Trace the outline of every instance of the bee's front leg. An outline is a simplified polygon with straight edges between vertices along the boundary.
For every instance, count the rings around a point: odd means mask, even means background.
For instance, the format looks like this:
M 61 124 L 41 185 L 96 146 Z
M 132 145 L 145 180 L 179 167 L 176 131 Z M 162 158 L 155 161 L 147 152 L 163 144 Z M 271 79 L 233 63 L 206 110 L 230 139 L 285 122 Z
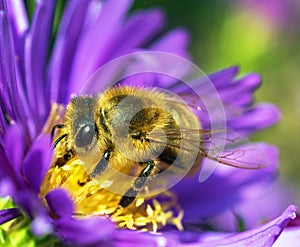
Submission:
M 147 162 L 145 167 L 139 175 L 134 181 L 132 186 L 128 189 L 121 199 L 119 203 L 120 206 L 124 208 L 128 206 L 133 202 L 136 197 L 138 193 L 147 182 L 150 176 L 151 174 L 152 176 L 155 166 L 155 164 L 153 160 L 151 160 Z
M 111 152 L 109 150 L 105 150 L 103 155 L 102 157 L 93 170 L 91 174 L 88 175 L 93 178 L 94 178 L 98 175 L 101 175 L 106 169 L 108 165 L 109 160 L 111 155 Z

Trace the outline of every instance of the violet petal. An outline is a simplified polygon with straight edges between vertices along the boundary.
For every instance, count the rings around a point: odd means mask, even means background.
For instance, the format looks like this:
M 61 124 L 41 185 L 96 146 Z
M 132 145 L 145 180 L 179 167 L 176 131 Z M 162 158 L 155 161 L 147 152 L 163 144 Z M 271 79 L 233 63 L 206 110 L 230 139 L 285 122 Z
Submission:
M 295 218 L 295 214 L 296 208 L 295 206 L 291 205 L 279 216 L 275 219 L 257 228 L 233 235 L 223 239 L 205 243 L 205 246 L 229 246 L 227 247 L 250 246 L 265 247 L 272 246 L 276 240 L 290 220 Z
M 54 220 L 54 224 L 57 232 L 60 237 L 67 243 L 73 245 L 77 245 L 81 246 L 86 245 L 92 245 L 104 243 L 111 239 L 113 234 L 117 234 L 115 231 L 115 227 L 109 219 L 98 217 L 92 217 L 80 219 L 76 219 L 68 217 L 66 217 L 56 220 Z
M 216 88 L 224 87 L 225 86 L 232 83 L 232 82 L 237 75 L 239 71 L 239 67 L 237 66 L 231 66 L 233 67 L 226 68 L 210 74 L 208 76 Z
M 162 234 L 155 234 L 145 233 L 127 230 L 118 230 L 114 236 L 113 243 L 114 246 L 119 247 L 138 247 L 147 245 L 148 246 L 162 246 L 167 247 L 176 246 L 181 246 L 179 237 L 175 234 L 164 233 Z M 182 234 L 180 233 L 178 232 L 178 234 Z
M 6 155 L 8 158 L 17 177 L 20 177 L 21 171 L 21 165 L 24 153 L 24 144 L 20 126 L 16 124 L 12 124 L 8 129 L 6 133 L 5 140 L 5 147 Z
M 50 62 L 50 67 L 48 75 L 48 82 L 51 86 L 51 100 L 55 102 L 62 103 L 68 103 L 69 99 L 68 91 L 70 70 L 71 70 L 74 55 L 77 47 L 77 43 L 80 36 L 86 15 L 87 10 L 89 5 L 90 5 L 90 1 L 75 0 L 73 1 L 68 1 L 65 8 L 60 24 L 55 43 L 54 48 Z
M 53 213 L 59 217 L 70 217 L 72 214 L 74 210 L 74 206 L 72 201 L 68 193 L 63 189 L 58 188 L 51 191 L 46 195 L 46 199 L 49 207 Z
M 114 46 L 111 50 L 112 55 L 109 57 L 112 59 L 117 57 L 131 52 L 138 47 L 142 47 L 148 44 L 151 39 L 155 37 L 164 25 L 164 17 L 163 12 L 159 9 L 152 9 L 154 10 L 140 11 L 134 12 L 125 23 L 124 27 L 119 31 L 118 38 L 115 42 Z
M 272 125 L 276 123 L 280 119 L 281 115 L 281 114 L 278 108 L 272 104 L 266 103 L 261 103 L 256 105 L 252 108 L 248 110 L 241 116 L 235 119 L 232 119 L 228 121 L 228 127 L 236 130 L 243 135 L 249 136 L 248 135 L 253 133 L 271 126 Z
M 70 84 L 70 92 L 75 93 L 79 92 L 83 84 L 99 66 L 106 62 L 107 62 L 107 53 L 110 53 L 110 47 L 115 41 L 115 34 L 122 28 L 122 24 L 125 15 L 131 4 L 131 0 L 113 0 L 104 2 L 99 15 L 94 23 L 90 23 L 89 27 L 85 31 L 85 35 L 81 35 L 74 58 L 74 62 L 71 73 Z M 112 9 L 114 10 L 112 14 Z
M 56 4 L 57 1 L 39 1 L 37 4 L 29 32 L 26 37 L 25 46 L 25 64 L 28 98 L 35 123 L 36 131 L 40 131 L 50 107 L 50 103 L 48 95 L 49 89 L 45 87 L 46 76 L 45 75 L 45 68 L 51 40 L 53 18 Z
M 13 197 L 17 189 L 15 184 L 9 176 L 5 175 L 7 176 L 0 176 L 0 197 L 9 196 Z
M 42 215 L 44 215 L 44 216 L 48 214 L 48 212 L 46 208 L 37 194 L 27 189 L 22 189 L 24 190 L 18 190 L 14 195 L 14 202 L 32 219 L 33 219 Z
M 76 219 L 72 217 L 74 209 L 74 205 L 68 193 L 63 189 L 57 189 L 50 191 L 46 196 L 47 203 L 50 209 L 58 218 L 53 220 L 53 223 L 58 234 L 66 243 L 78 245 L 85 245 L 99 243 L 107 240 L 111 238 L 111 235 L 115 228 L 115 227 L 109 219 L 97 216 L 98 217 L 92 217 L 81 219 Z
M 29 183 L 29 185 L 36 193 L 40 193 L 40 187 L 45 175 L 49 168 L 52 155 L 52 149 L 50 143 L 50 136 L 45 134 L 41 134 L 33 144 L 27 155 L 24 160 L 23 167 L 23 171 Z
M 234 247 L 247 246 L 266 247 L 271 246 L 276 240 L 289 221 L 295 217 L 295 206 L 289 206 L 282 214 L 273 220 L 261 226 L 251 230 L 239 233 L 211 232 L 191 232 L 185 231 L 181 232 L 167 231 L 160 234 L 139 233 L 132 231 L 119 230 L 114 239 L 114 245 L 119 247 L 140 246 L 146 243 L 150 243 L 150 246 L 167 246 L 190 247 L 198 247 L 226 246 Z
M 28 18 L 25 6 L 23 1 L 10 1 L 5 0 L 7 5 L 8 11 L 8 15 L 11 25 L 13 35 L 14 45 L 16 52 L 17 57 L 18 55 L 18 61 L 16 62 L 20 63 L 20 68 L 23 69 L 24 67 L 24 43 L 25 37 L 29 27 Z M 23 76 L 24 75 L 24 71 L 22 71 Z
M 45 215 L 40 215 L 33 219 L 33 220 L 31 224 L 31 229 L 32 233 L 36 236 L 44 236 L 53 232 L 53 226 L 49 219 L 49 217 Z
M 24 113 L 22 109 L 22 105 L 20 102 L 20 98 L 18 94 L 18 89 L 16 75 L 15 53 L 14 49 L 10 24 L 8 20 L 6 15 L 7 11 L 5 2 L 1 1 L 0 6 L 0 52 L 0 79 L 2 86 L 0 101 L 2 112 L 17 121 L 19 121 L 26 126 L 24 119 Z M 1 120 L 1 124 L 4 128 L 6 126 L 3 116 Z
M 242 194 L 244 189 L 245 188 L 260 181 L 264 181 L 268 183 L 274 179 L 278 166 L 278 150 L 272 146 L 264 144 L 260 144 L 258 152 L 262 152 L 265 154 L 265 158 L 269 160 L 270 165 L 265 168 L 256 170 L 250 170 L 240 169 L 219 164 L 220 165 L 215 164 L 216 168 L 211 176 L 203 183 L 199 182 L 199 177 L 195 176 L 190 178 L 186 178 L 182 180 L 172 188 L 175 191 L 179 201 L 185 211 L 184 220 L 190 222 L 196 219 L 212 217 L 227 209 L 231 209 L 235 205 L 243 200 Z M 250 152 L 246 157 L 254 162 L 258 162 L 262 157 L 257 156 L 256 152 Z M 206 169 L 205 167 L 201 169 Z
M 187 31 L 183 29 L 176 29 L 172 30 L 166 34 L 159 40 L 151 46 L 150 47 L 151 50 L 154 50 L 168 52 L 178 55 L 182 57 L 188 58 L 189 56 L 187 52 L 187 47 L 189 43 L 189 35 Z
M 9 221 L 16 218 L 21 216 L 22 215 L 21 211 L 17 208 L 10 208 L 8 209 L 0 210 L 0 225 Z

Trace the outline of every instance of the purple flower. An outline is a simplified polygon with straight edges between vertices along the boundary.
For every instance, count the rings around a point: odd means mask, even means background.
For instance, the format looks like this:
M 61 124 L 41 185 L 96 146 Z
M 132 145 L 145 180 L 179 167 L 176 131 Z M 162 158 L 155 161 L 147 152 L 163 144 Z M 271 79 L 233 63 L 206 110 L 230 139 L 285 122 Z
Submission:
M 30 24 L 22 1 L 0 1 L 0 83 L 0 104 L 1 108 L 0 121 L 0 193 L 11 197 L 17 207 L 0 210 L 0 224 L 4 223 L 18 217 L 30 218 L 32 233 L 36 236 L 43 236 L 49 234 L 56 237 L 62 242 L 73 245 L 102 245 L 113 244 L 121 246 L 141 245 L 147 243 L 155 245 L 170 246 L 179 245 L 212 246 L 221 245 L 230 246 L 253 245 L 268 246 L 274 242 L 290 219 L 295 217 L 295 206 L 289 206 L 284 212 L 282 204 L 271 212 L 266 212 L 260 217 L 258 212 L 248 215 L 245 207 L 250 189 L 269 185 L 273 180 L 277 170 L 277 149 L 267 144 L 249 144 L 245 150 L 259 145 L 264 157 L 259 157 L 256 152 L 244 155 L 244 159 L 234 158 L 237 163 L 246 163 L 249 159 L 253 164 L 268 163 L 267 169 L 251 171 L 219 166 L 214 174 L 204 183 L 199 183 L 196 176 L 185 179 L 173 188 L 185 213 L 181 223 L 181 215 L 165 217 L 174 220 L 173 224 L 179 228 L 182 222 L 185 230 L 181 232 L 167 227 L 161 228 L 159 234 L 143 233 L 137 231 L 118 229 L 110 218 L 101 216 L 76 217 L 78 202 L 74 201 L 70 191 L 60 188 L 45 189 L 45 176 L 50 174 L 53 154 L 50 142 L 49 130 L 57 120 L 52 117 L 57 116 L 61 110 L 57 103 L 67 104 L 72 94 L 80 91 L 98 68 L 123 55 L 143 51 L 156 51 L 167 52 L 188 58 L 186 47 L 188 43 L 188 35 L 184 30 L 175 29 L 158 38 L 164 25 L 163 12 L 157 9 L 135 12 L 126 16 L 131 4 L 130 0 L 84 1 L 76 0 L 67 2 L 52 49 L 51 44 L 53 21 L 56 1 L 38 1 L 31 24 Z M 273 105 L 265 103 L 253 105 L 253 94 L 260 83 L 260 77 L 253 73 L 237 79 L 238 67 L 232 67 L 212 74 L 208 78 L 221 99 L 228 129 L 228 141 L 238 135 L 246 137 L 275 123 L 280 118 L 280 112 Z M 219 230 L 228 230 L 217 217 L 228 212 L 232 218 L 234 207 L 243 209 L 235 219 L 242 219 L 246 229 L 254 228 L 239 234 L 237 229 L 228 227 L 231 233 L 203 231 L 202 223 L 205 221 Z M 176 84 L 173 78 L 149 75 L 138 75 L 146 81 L 150 78 L 153 84 L 147 86 L 167 87 L 173 92 L 180 94 L 189 93 L 190 89 L 182 84 Z M 197 90 L 199 98 L 212 94 L 211 89 L 204 84 L 202 76 L 193 80 L 190 85 Z M 196 111 L 201 121 L 203 129 L 210 129 L 212 124 L 209 113 L 203 111 Z M 184 65 L 175 73 L 186 74 Z M 103 81 L 102 85 L 92 88 L 109 86 L 108 82 Z M 133 77 L 119 83 L 132 83 Z M 155 209 L 147 207 L 148 214 L 154 213 Z M 161 209 L 160 213 L 172 213 Z M 193 105 L 194 99 L 186 100 Z M 205 162 L 216 162 L 205 158 Z M 261 223 L 272 219 L 267 224 Z

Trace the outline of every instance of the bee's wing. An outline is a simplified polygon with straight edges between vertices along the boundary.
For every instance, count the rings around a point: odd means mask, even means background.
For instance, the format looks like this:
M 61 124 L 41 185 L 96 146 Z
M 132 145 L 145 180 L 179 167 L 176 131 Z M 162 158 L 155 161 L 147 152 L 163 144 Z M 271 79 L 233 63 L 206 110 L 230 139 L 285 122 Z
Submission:
M 186 129 L 181 131 L 180 133 L 174 130 L 165 130 L 167 135 L 172 136 L 173 139 L 177 139 L 179 140 L 183 139 L 188 142 L 192 142 L 196 141 L 194 138 L 196 132 L 200 134 L 200 147 L 198 151 L 201 156 L 217 163 L 214 164 L 221 164 L 229 166 L 247 169 L 257 169 L 265 167 L 269 165 L 269 161 L 263 158 L 265 153 L 264 149 L 261 144 L 246 142 L 244 138 L 238 138 L 231 140 L 223 139 L 223 134 L 219 137 L 220 139 L 218 141 L 218 137 L 214 137 L 214 141 L 211 136 L 212 132 L 209 130 L 190 130 Z M 154 143 L 161 143 L 172 147 L 181 148 L 185 152 L 194 152 L 192 144 L 188 147 L 180 147 L 179 145 L 173 144 L 176 142 L 170 143 L 166 142 L 162 143 L 160 139 L 160 133 L 153 133 L 149 136 L 147 136 L 148 140 Z M 224 130 L 220 130 L 219 133 L 226 131 Z M 219 143 L 223 143 L 223 145 L 219 145 Z
M 224 101 L 219 98 L 213 97 L 209 97 L 209 95 L 201 96 L 194 93 L 186 92 L 188 93 L 179 93 L 178 95 L 186 105 L 188 105 L 194 113 L 200 120 L 202 128 L 207 129 L 211 128 L 212 124 L 226 126 L 227 119 L 235 119 L 242 116 L 244 113 L 244 108 L 238 104 L 229 103 Z M 180 101 L 175 103 L 180 104 Z M 228 135 L 228 130 L 227 133 Z
M 278 167 L 278 150 L 275 146 L 269 145 L 265 143 L 247 143 L 243 145 L 240 145 L 237 149 L 227 150 L 223 152 L 221 156 L 215 159 L 217 157 L 211 157 L 203 159 L 202 165 L 202 169 L 200 171 L 198 180 L 201 182 L 205 181 L 214 171 L 219 166 L 222 172 L 222 166 L 220 167 L 220 164 L 224 164 L 231 167 L 235 167 L 254 170 L 262 168 L 267 169 L 271 171 L 278 170 L 273 168 Z

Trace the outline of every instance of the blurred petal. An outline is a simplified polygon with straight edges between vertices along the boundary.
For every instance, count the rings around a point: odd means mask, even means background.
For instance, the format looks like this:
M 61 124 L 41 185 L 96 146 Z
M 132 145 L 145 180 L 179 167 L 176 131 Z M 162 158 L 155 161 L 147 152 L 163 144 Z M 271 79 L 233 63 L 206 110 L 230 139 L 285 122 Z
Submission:
M 59 217 L 70 217 L 72 214 L 74 210 L 74 206 L 72 201 L 68 194 L 65 190 L 61 189 L 56 189 L 51 191 L 46 195 L 46 199 L 49 207 L 53 213 Z M 57 203 L 58 201 L 59 203 L 59 204 Z
M 276 180 L 272 182 L 263 181 L 251 184 L 246 187 L 240 192 L 241 200 L 230 208 L 214 216 L 207 220 L 211 225 L 218 227 L 219 230 L 226 231 L 236 231 L 255 228 L 262 223 L 277 216 L 281 212 L 288 206 L 290 202 L 294 200 L 295 196 L 292 190 L 285 184 L 281 181 Z
M 14 45 L 16 52 L 17 57 L 18 55 L 18 60 L 17 62 L 21 63 L 20 69 L 24 66 L 24 43 L 25 37 L 29 27 L 28 18 L 25 7 L 23 1 L 10 1 L 5 0 L 8 10 L 8 15 L 11 25 L 14 43 Z
M 12 208 L 8 209 L 0 210 L 0 225 L 9 221 L 18 217 L 22 215 L 20 210 L 17 208 Z
M 111 46 L 114 42 L 116 37 L 115 35 L 119 32 L 126 13 L 130 6 L 132 1 L 130 0 L 111 0 L 103 3 L 100 13 L 95 22 L 90 24 L 90 25 L 85 32 L 80 38 L 74 59 L 74 63 L 72 69 L 70 81 L 70 92 L 74 93 L 78 93 L 83 84 L 99 66 L 106 62 L 107 62 L 107 53 L 111 50 Z
M 114 236 L 113 242 L 115 247 L 130 247 L 151 246 L 171 246 L 181 246 L 180 241 L 179 243 L 180 240 L 176 234 L 152 234 L 126 230 L 118 230 L 116 234 Z
M 9 176 L 1 177 L 0 175 L 0 197 L 7 196 L 13 196 L 15 194 L 16 190 L 16 186 L 12 180 Z
M 39 196 L 24 188 L 16 192 L 13 198 L 15 203 L 32 219 L 41 216 L 45 217 L 44 216 L 48 215 L 48 211 L 42 202 Z
M 72 217 L 74 210 L 74 204 L 67 192 L 63 189 L 56 189 L 49 192 L 46 197 L 47 202 L 50 209 L 56 216 L 53 222 L 55 229 L 60 237 L 64 240 L 69 244 L 82 245 L 86 245 L 100 243 L 106 241 L 111 238 L 112 234 L 115 229 L 115 227 L 109 219 L 101 216 L 78 219 Z
M 69 100 L 69 95 L 65 92 L 68 92 L 70 71 L 74 60 L 74 56 L 77 46 L 79 38 L 83 31 L 84 20 L 86 16 L 87 10 L 90 4 L 90 1 L 74 0 L 67 2 L 59 27 L 58 33 L 55 41 L 54 48 L 50 62 L 50 67 L 48 75 L 49 84 L 51 85 L 51 100 L 58 103 L 62 103 L 67 104 Z
M 36 236 L 45 236 L 45 235 L 53 233 L 53 226 L 51 222 L 49 221 L 49 217 L 44 215 L 40 215 L 34 219 L 31 224 L 31 229 L 32 233 Z
M 10 161 L 11 164 L 16 176 L 20 179 L 19 175 L 21 174 L 21 165 L 24 154 L 24 148 L 23 137 L 21 131 L 20 126 L 16 124 L 12 124 L 8 129 L 6 133 L 5 140 L 5 147 L 6 155 Z
M 25 65 L 28 97 L 35 124 L 36 131 L 40 131 L 49 111 L 50 103 L 48 95 L 49 91 L 45 84 L 46 78 L 45 74 L 47 58 L 50 46 L 52 30 L 53 19 L 56 4 L 56 0 L 51 1 L 38 1 L 34 14 L 29 32 L 26 37 L 25 46 Z
M 221 85 L 218 86 L 217 89 L 222 99 L 226 104 L 230 103 L 234 105 L 242 107 L 248 106 L 252 103 L 253 99 L 253 92 L 260 86 L 261 82 L 261 77 L 258 75 L 253 73 L 245 76 L 239 79 L 235 79 L 230 82 L 229 84 Z M 249 98 L 246 97 L 248 96 Z
M 0 69 L 0 79 L 1 83 L 0 98 L 0 103 L 3 113 L 1 117 L 1 126 L 5 132 L 7 123 L 4 118 L 5 116 L 21 122 L 25 126 L 23 113 L 22 109 L 22 105 L 18 94 L 18 89 L 16 77 L 16 72 L 15 55 L 10 24 L 7 18 L 7 11 L 5 2 L 1 1 L 0 4 Z
M 256 105 L 252 108 L 246 111 L 243 115 L 238 117 L 239 118 L 231 119 L 228 122 L 228 126 L 236 130 L 243 135 L 247 136 L 256 132 L 257 131 L 267 128 L 276 123 L 280 119 L 281 115 L 279 109 L 275 106 L 271 104 L 265 103 L 261 103 Z
M 52 155 L 52 151 L 50 143 L 50 136 L 43 134 L 37 138 L 24 160 L 23 167 L 24 174 L 28 181 L 31 188 L 38 194 L 40 191 L 40 187 L 45 175 L 49 168 Z
M 119 56 L 133 52 L 136 48 L 145 46 L 154 38 L 163 27 L 165 23 L 164 22 L 164 16 L 163 12 L 159 9 L 152 9 L 154 10 L 141 11 L 137 11 L 130 16 L 126 22 L 124 27 L 120 31 L 120 33 L 117 40 L 115 40 L 114 45 L 111 50 L 112 56 L 109 58 L 111 59 L 115 58 Z
M 220 245 L 225 246 L 250 246 L 263 247 L 272 246 L 276 240 L 290 220 L 295 218 L 295 214 L 296 208 L 295 206 L 289 206 L 280 216 L 273 220 L 261 226 L 251 230 L 243 232 L 221 240 L 222 241 L 217 241 L 209 243 L 205 243 L 205 246 L 216 246 Z
M 176 29 L 169 32 L 163 36 L 163 37 L 150 47 L 151 50 L 154 50 L 168 52 L 187 58 L 189 57 L 189 53 L 188 55 L 187 50 L 189 43 L 189 35 L 187 31 L 183 29 Z
M 198 176 L 183 179 L 172 188 L 176 193 L 180 204 L 183 208 L 185 212 L 184 219 L 185 222 L 193 222 L 197 219 L 204 219 L 215 216 L 227 209 L 231 209 L 239 203 L 243 202 L 243 193 L 244 189 L 253 184 L 260 182 L 268 184 L 274 180 L 278 167 L 278 149 L 272 146 L 264 144 L 260 144 L 258 151 L 264 153 L 264 157 L 258 156 L 256 152 L 245 153 L 243 159 L 260 163 L 263 158 L 270 161 L 269 165 L 265 168 L 254 170 L 236 169 L 238 168 L 230 167 L 220 164 L 212 164 L 216 168 L 211 176 L 204 182 L 200 183 Z M 206 160 L 209 162 L 216 162 L 214 161 Z M 256 144 L 253 145 L 256 149 Z M 209 164 L 204 164 L 204 166 Z M 205 167 L 201 169 L 206 169 Z
M 103 218 L 98 216 L 92 217 L 82 219 L 76 219 L 68 217 L 65 217 L 54 221 L 55 228 L 59 236 L 64 239 L 67 244 L 83 246 L 84 245 L 94 245 L 103 243 L 105 247 L 105 243 L 112 238 L 113 234 L 117 234 L 115 231 L 115 226 L 107 218 Z
M 231 247 L 248 246 L 264 247 L 271 246 L 278 237 L 289 221 L 295 217 L 296 206 L 289 206 L 282 214 L 273 220 L 261 226 L 251 230 L 239 233 L 211 232 L 213 231 L 201 232 L 190 232 L 186 231 L 182 232 L 167 231 L 160 234 L 139 233 L 131 231 L 118 231 L 114 238 L 115 246 L 120 246 L 124 247 L 129 246 L 140 246 L 144 243 L 150 243 L 150 246 L 180 246 L 184 247 L 203 246 L 207 247 L 218 246 L 229 246 Z
M 231 66 L 233 67 L 226 68 L 210 74 L 208 76 L 211 81 L 212 81 L 216 88 L 225 87 L 228 85 L 230 85 L 234 79 L 238 74 L 239 70 L 239 67 L 237 66 Z

